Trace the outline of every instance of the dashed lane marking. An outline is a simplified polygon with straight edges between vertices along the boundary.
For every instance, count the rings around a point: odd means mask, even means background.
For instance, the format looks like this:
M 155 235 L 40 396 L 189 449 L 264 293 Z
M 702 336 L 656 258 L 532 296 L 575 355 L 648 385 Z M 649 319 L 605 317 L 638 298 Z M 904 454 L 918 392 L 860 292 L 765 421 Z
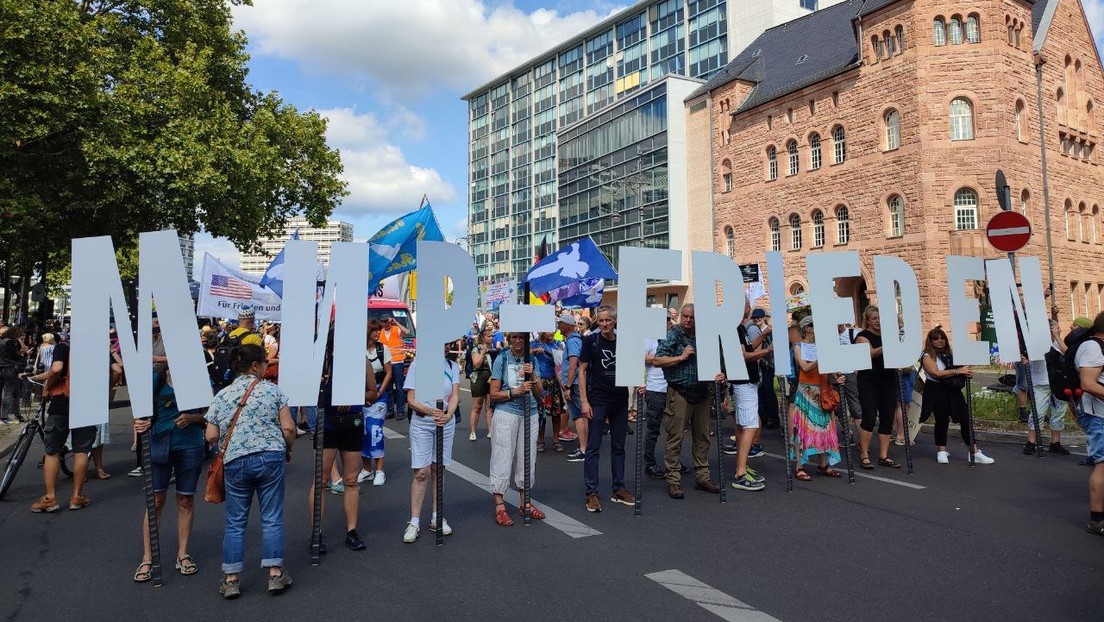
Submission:
M 648 578 L 723 619 L 729 622 L 781 622 L 775 618 L 676 569 L 672 569 L 644 575 Z

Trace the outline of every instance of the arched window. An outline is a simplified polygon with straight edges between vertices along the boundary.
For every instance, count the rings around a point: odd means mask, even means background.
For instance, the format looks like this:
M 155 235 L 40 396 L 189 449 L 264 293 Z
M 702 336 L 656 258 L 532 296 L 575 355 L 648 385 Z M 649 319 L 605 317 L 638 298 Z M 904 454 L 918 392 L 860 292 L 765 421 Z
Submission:
M 846 158 L 846 151 L 845 132 L 842 126 L 837 125 L 833 128 L 832 133 L 834 153 L 834 163 L 839 164 L 844 162 Z
M 824 246 L 825 242 L 825 233 L 824 216 L 822 210 L 816 209 L 812 214 L 811 218 L 813 226 L 813 247 L 819 248 Z
M 902 25 L 898 25 L 895 30 L 895 34 L 897 42 L 897 49 L 898 53 L 903 53 L 905 50 L 905 38 L 904 29 Z
M 875 62 L 884 57 L 883 41 L 876 35 L 871 38 L 872 52 L 873 59 Z
M 797 140 L 791 140 L 787 142 L 788 164 L 788 175 L 796 175 L 799 171 L 799 158 Z
M 883 120 L 885 131 L 885 150 L 893 150 L 899 148 L 900 144 L 900 116 L 898 110 L 892 109 L 885 113 Z
M 722 167 L 722 180 L 724 192 L 728 192 L 732 190 L 733 186 L 732 175 L 732 168 L 731 161 L 727 159 L 722 161 L 721 169 Z
M 1014 39 L 1015 21 L 1010 18 L 1010 16 L 1006 15 L 1007 42 L 1010 46 L 1014 44 Z
M 888 212 L 888 237 L 899 237 L 904 235 L 905 228 L 904 225 L 904 203 L 902 198 L 898 195 L 891 196 L 887 202 Z
M 1023 27 L 1022 24 L 1017 23 L 1014 32 L 1014 46 L 1018 49 L 1020 48 L 1021 40 L 1021 32 Z
M 972 230 L 978 228 L 978 198 L 976 192 L 968 187 L 957 190 L 954 196 L 954 202 L 955 230 Z
M 781 246 L 780 239 L 780 224 L 778 218 L 773 217 L 769 219 L 768 224 L 770 235 L 770 243 L 772 251 L 780 251 Z
M 795 283 L 790 286 L 789 290 L 791 296 L 796 296 L 805 292 L 804 286 L 799 283 Z
M 1095 124 L 1094 107 L 1092 100 L 1089 100 L 1086 104 L 1086 127 L 1089 132 L 1095 132 L 1096 128 Z
M 936 18 L 933 22 L 933 44 L 936 46 L 944 46 L 946 43 L 947 35 L 945 23 L 942 18 Z
M 837 244 L 844 245 L 848 244 L 850 235 L 849 218 L 849 212 L 846 206 L 840 205 L 835 208 L 837 236 Z
M 802 233 L 800 216 L 796 213 L 789 216 L 789 222 L 791 230 L 791 250 L 800 250 L 802 247 Z
M 768 172 L 768 180 L 776 180 L 778 176 L 777 158 L 776 149 L 773 145 L 767 148 Z
M 951 101 L 950 108 L 950 120 L 951 140 L 970 140 L 974 139 L 973 117 L 972 105 L 968 99 L 960 97 Z
M 1073 233 L 1073 229 L 1070 222 L 1073 209 L 1073 205 L 1071 199 L 1066 199 L 1064 205 L 1064 221 L 1066 237 L 1068 241 L 1074 241 Z
M 822 163 L 821 148 L 821 140 L 819 134 L 814 132 L 809 136 L 810 154 L 810 170 L 816 170 L 820 168 Z
M 948 24 L 948 37 L 950 45 L 957 45 L 963 43 L 963 37 L 961 19 L 960 17 L 956 15 L 951 18 Z
M 1091 211 L 1091 236 L 1093 244 L 1099 244 L 1098 231 L 1098 223 L 1100 212 L 1098 205 L 1094 204 Z
M 734 230 L 732 226 L 726 225 L 724 228 L 724 232 L 726 243 L 726 249 L 727 253 L 730 258 L 734 257 L 735 245 L 735 241 Z
M 1065 95 L 1065 91 L 1063 88 L 1059 87 L 1056 94 L 1057 104 L 1057 115 L 1059 124 L 1066 125 L 1068 120 L 1068 109 Z
M 885 43 L 887 57 L 891 57 L 897 54 L 896 40 L 889 30 L 885 30 L 882 36 Z
M 1030 203 L 1031 197 L 1030 193 L 1028 189 L 1024 189 L 1021 194 L 1020 201 L 1020 205 L 1021 213 L 1025 216 L 1027 216 L 1029 220 L 1031 219 L 1030 210 Z
M 1082 242 L 1088 242 L 1087 233 L 1087 227 L 1085 226 L 1085 222 L 1087 215 L 1085 202 L 1079 203 L 1077 216 L 1078 220 L 1078 239 Z
M 967 17 L 966 26 L 966 41 L 969 43 L 977 43 L 981 41 L 979 18 L 976 13 L 972 13 Z
M 1016 136 L 1017 140 L 1021 142 L 1026 142 L 1025 119 L 1025 105 L 1022 99 L 1017 99 L 1015 106 L 1014 121 Z

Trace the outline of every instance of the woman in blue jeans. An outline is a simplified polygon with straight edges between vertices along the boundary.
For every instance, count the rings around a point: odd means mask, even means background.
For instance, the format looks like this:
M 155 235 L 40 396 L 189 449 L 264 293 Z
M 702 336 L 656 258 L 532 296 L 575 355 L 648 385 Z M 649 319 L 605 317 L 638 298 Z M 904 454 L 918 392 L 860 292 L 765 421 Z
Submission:
M 206 439 L 219 442 L 224 451 L 226 524 L 224 533 L 221 595 L 229 600 L 240 595 L 239 577 L 244 563 L 244 534 L 254 492 L 258 499 L 263 539 L 262 566 L 268 573 L 267 591 L 273 594 L 283 592 L 293 581 L 283 567 L 285 470 L 295 438 L 295 425 L 287 405 L 288 400 L 276 385 L 262 379 L 267 362 L 264 349 L 258 345 L 244 345 L 231 352 L 231 365 L 235 375 L 234 381 L 218 393 L 206 416 Z

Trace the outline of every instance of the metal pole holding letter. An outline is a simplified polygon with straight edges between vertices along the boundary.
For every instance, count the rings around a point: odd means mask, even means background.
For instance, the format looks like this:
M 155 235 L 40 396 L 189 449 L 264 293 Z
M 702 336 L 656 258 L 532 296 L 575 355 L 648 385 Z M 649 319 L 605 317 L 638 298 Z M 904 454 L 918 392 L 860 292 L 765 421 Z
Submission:
M 163 577 L 159 538 L 159 531 L 157 523 L 153 477 L 151 446 L 152 424 L 150 429 L 140 435 L 140 446 L 144 488 L 151 553 L 151 570 L 154 587 L 161 587 L 163 583 Z
M 725 474 L 722 429 L 721 423 L 722 417 L 722 393 L 725 383 L 721 382 L 715 382 L 714 410 L 715 436 L 717 443 L 718 469 L 718 477 L 723 484 Z M 726 487 L 721 485 L 719 499 L 722 504 L 727 502 L 726 495 Z
M 897 374 L 897 386 L 898 402 L 902 415 L 902 424 L 904 427 L 905 443 L 906 469 L 908 476 L 914 473 L 910 446 L 911 442 L 910 423 L 907 408 L 909 403 L 911 403 L 911 398 L 907 404 L 904 399 L 903 378 L 902 374 L 898 369 Z
M 964 423 L 968 426 L 969 442 L 968 450 L 969 454 L 969 463 L 971 467 L 976 466 L 974 451 L 974 447 L 976 440 L 974 431 L 973 418 L 972 379 L 968 376 L 965 381 L 966 400 L 967 408 L 967 421 Z
M 524 397 L 524 412 L 523 427 L 524 445 L 523 453 L 524 465 L 523 469 L 524 489 L 522 495 L 522 502 L 523 522 L 525 526 L 531 525 L 531 504 L 530 500 L 531 472 L 531 435 L 532 429 L 530 403 L 531 391 Z M 531 348 L 529 336 L 527 333 L 524 340 L 524 364 L 531 364 Z M 523 286 L 524 292 L 524 304 L 528 305 L 530 297 L 530 285 L 527 281 Z M 523 381 L 533 379 L 532 373 L 523 376 Z
M 436 518 L 435 523 L 436 545 L 441 546 L 444 542 L 443 519 L 443 505 L 444 461 L 444 424 L 438 424 L 435 428 L 435 496 Z M 437 410 L 444 412 L 445 404 L 443 400 L 437 400 L 436 405 Z
M 314 471 L 314 485 L 310 556 L 312 565 L 316 566 L 320 564 L 321 544 L 322 539 L 321 530 L 323 471 L 323 456 L 324 412 L 320 412 L 316 406 L 316 419 L 313 434 L 313 447 L 315 452 Z
M 635 425 L 636 449 L 634 490 L 634 516 L 640 516 L 642 504 L 641 498 L 642 494 L 641 482 L 643 478 L 643 419 L 645 416 L 645 410 L 646 402 L 643 393 L 638 392 L 636 397 L 637 405 L 637 415 Z
M 838 383 L 836 389 L 839 399 L 840 406 L 837 410 L 838 416 L 843 433 L 843 442 L 849 484 L 855 484 L 854 470 L 851 453 L 851 432 L 847 402 L 845 397 Z

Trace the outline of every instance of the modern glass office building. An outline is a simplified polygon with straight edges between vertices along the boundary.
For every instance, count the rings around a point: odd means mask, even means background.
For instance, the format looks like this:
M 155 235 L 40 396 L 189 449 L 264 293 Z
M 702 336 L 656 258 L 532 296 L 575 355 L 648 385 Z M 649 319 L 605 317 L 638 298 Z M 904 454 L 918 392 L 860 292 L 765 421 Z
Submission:
M 606 198 L 630 188 L 632 197 L 616 199 L 622 212 L 630 211 L 638 200 L 646 203 L 644 227 L 646 244 L 669 245 L 659 198 L 656 176 L 665 182 L 665 152 L 643 138 L 583 171 L 572 171 L 572 181 L 558 182 L 559 173 L 571 167 L 575 157 L 557 159 L 557 131 L 570 127 L 582 134 L 576 125 L 613 104 L 660 96 L 648 88 L 669 75 L 706 79 L 767 28 L 814 10 L 817 2 L 797 0 L 645 0 L 601 22 L 589 30 L 464 96 L 469 106 L 469 184 L 468 241 L 481 280 L 518 279 L 530 267 L 537 248 L 546 238 L 551 249 L 591 227 L 608 228 L 599 235 L 632 239 L 632 214 L 621 214 L 619 225 L 584 222 L 574 202 L 572 216 L 561 219 L 560 187 L 571 193 L 591 191 L 579 177 L 607 176 Z M 621 108 L 628 118 L 655 120 L 658 104 L 681 109 L 662 96 L 663 104 L 648 102 Z M 648 187 L 641 200 L 636 195 L 646 177 Z M 559 142 L 581 146 L 586 140 L 579 138 Z M 609 170 L 594 172 L 593 167 L 610 166 Z M 820 5 L 832 4 L 840 0 L 821 0 Z M 587 210 L 592 205 L 587 193 Z

